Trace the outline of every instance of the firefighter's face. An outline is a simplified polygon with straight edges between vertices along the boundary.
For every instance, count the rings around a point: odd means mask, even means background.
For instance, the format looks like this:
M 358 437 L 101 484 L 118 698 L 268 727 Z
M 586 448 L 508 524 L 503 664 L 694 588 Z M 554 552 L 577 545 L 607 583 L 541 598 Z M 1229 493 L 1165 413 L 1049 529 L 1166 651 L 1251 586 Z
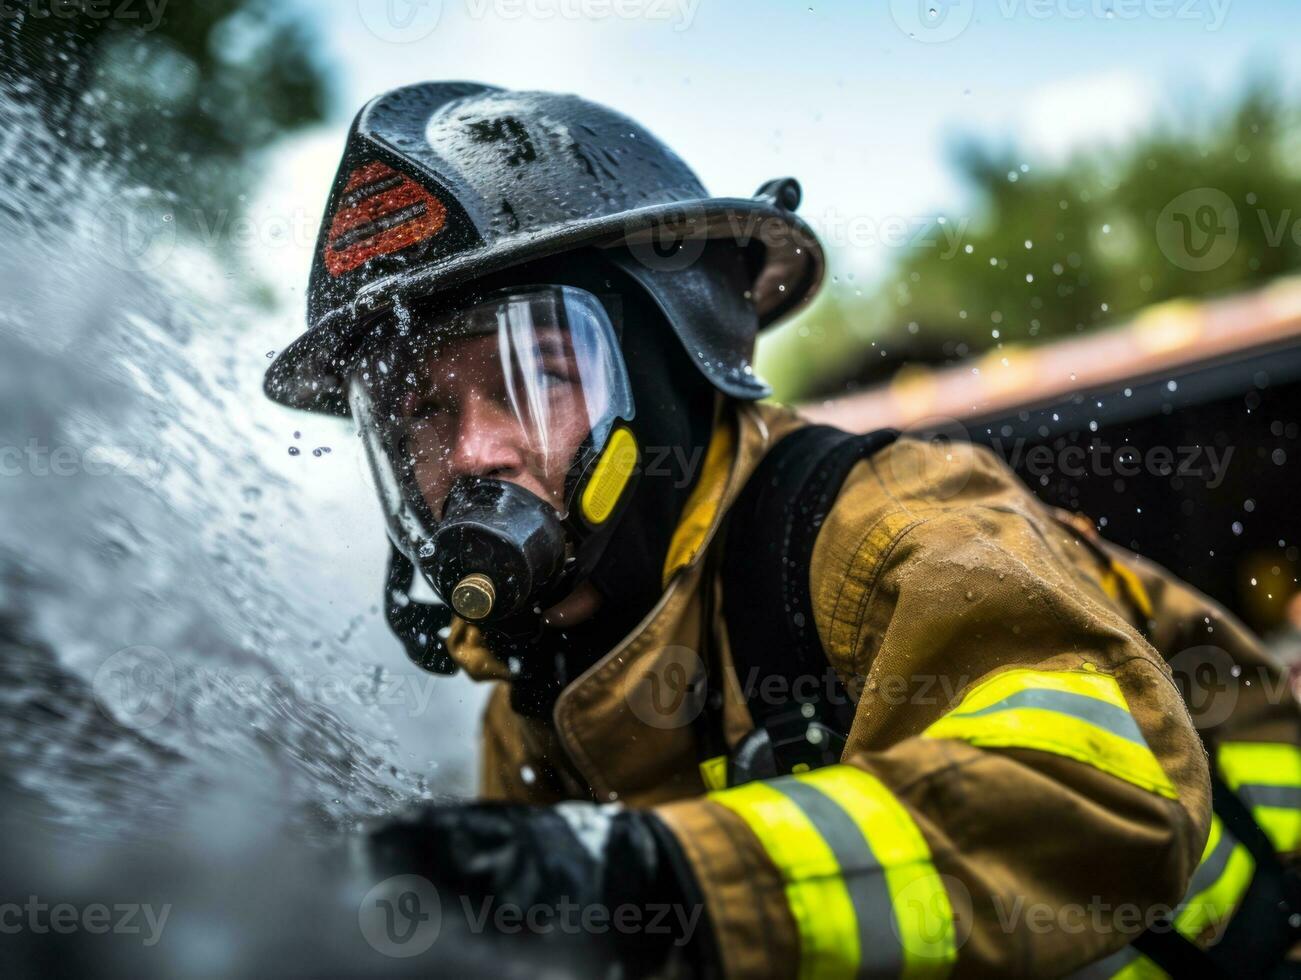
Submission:
M 451 485 L 462 476 L 480 476 L 511 482 L 525 488 L 561 511 L 564 504 L 565 477 L 591 428 L 579 373 L 567 332 L 556 328 L 537 331 L 532 374 L 541 383 L 520 384 L 503 371 L 497 334 L 450 338 L 411 368 L 414 375 L 404 379 L 408 390 L 399 409 L 406 420 L 407 447 L 417 485 L 433 514 L 440 515 Z

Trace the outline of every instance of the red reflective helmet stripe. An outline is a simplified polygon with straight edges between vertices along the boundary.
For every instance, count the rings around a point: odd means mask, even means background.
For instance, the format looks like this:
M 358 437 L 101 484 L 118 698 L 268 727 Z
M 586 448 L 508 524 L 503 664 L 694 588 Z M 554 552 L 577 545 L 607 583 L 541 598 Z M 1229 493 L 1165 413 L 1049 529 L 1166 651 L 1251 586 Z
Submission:
M 427 190 L 382 162 L 372 161 L 352 171 L 339 201 L 340 207 L 332 219 L 323 260 L 331 276 L 339 276 L 356 268 L 377 255 L 392 253 L 434 236 L 443 228 L 446 220 L 446 207 Z

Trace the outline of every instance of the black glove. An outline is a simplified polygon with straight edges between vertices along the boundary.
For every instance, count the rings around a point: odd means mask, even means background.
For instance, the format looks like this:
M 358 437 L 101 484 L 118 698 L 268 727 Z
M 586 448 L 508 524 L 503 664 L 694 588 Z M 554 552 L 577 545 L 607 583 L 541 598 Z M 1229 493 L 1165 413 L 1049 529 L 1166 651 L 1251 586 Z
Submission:
M 375 829 L 368 840 L 371 865 L 377 877 L 416 873 L 437 887 L 445 916 L 475 932 L 510 933 L 534 937 L 552 948 L 565 947 L 597 960 L 583 967 L 617 967 L 622 974 L 639 976 L 666 972 L 714 975 L 714 945 L 700 890 L 676 839 L 651 813 L 579 802 L 546 807 L 499 804 L 424 805 Z

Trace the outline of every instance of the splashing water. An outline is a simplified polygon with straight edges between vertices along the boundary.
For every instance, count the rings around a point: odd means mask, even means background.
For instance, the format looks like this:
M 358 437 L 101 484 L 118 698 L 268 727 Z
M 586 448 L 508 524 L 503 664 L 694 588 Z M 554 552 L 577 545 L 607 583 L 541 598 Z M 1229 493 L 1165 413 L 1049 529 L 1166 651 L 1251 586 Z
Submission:
M 223 277 L 187 258 L 170 202 L 71 156 L 41 122 L 35 85 L 0 82 L 0 167 L 19 178 L 0 187 L 0 503 L 0 818 L 7 843 L 0 852 L 1 899 L 31 894 L 45 901 L 159 902 L 172 908 L 168 935 L 153 952 L 135 936 L 55 936 L 64 965 L 104 975 L 238 975 L 273 968 L 298 973 L 393 973 L 398 963 L 358 933 L 359 863 L 342 858 L 360 822 L 410 799 L 466 789 L 466 749 L 444 753 L 432 720 L 447 729 L 447 687 L 406 667 L 378 616 L 380 524 L 341 545 L 330 524 L 298 502 L 323 473 L 353 483 L 360 471 L 339 433 L 311 432 L 308 453 L 287 457 L 281 417 L 259 395 L 267 338 L 249 324 L 269 314 L 240 306 Z M 54 954 L 35 931 L 5 940 L 0 967 L 17 976 Z M 485 961 L 452 947 L 441 962 L 478 974 Z M 345 575 L 327 560 L 332 550 L 350 556 Z

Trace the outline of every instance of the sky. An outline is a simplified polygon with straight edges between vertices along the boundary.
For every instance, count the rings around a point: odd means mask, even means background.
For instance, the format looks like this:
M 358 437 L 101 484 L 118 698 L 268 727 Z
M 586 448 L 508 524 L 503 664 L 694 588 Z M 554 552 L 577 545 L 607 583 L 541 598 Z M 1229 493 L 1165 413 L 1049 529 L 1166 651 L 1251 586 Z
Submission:
M 963 201 L 946 152 L 959 133 L 1016 143 L 1030 163 L 1103 142 L 1118 141 L 1159 113 L 1223 96 L 1257 67 L 1301 65 L 1301 5 L 1289 0 L 661 0 L 343 0 L 329 5 L 303 2 L 334 71 L 335 107 L 331 125 L 290 141 L 277 155 L 270 189 L 281 196 L 286 181 L 317 208 L 336 164 L 348 119 L 365 100 L 385 89 L 425 79 L 468 79 L 509 87 L 569 91 L 609 104 L 647 125 L 692 164 L 715 195 L 748 195 L 773 176 L 795 175 L 804 187 L 803 213 L 829 238 L 841 272 L 879 273 L 907 236 L 889 234 L 890 222 L 918 223 Z M 306 267 L 306 254 L 279 257 L 288 283 Z

